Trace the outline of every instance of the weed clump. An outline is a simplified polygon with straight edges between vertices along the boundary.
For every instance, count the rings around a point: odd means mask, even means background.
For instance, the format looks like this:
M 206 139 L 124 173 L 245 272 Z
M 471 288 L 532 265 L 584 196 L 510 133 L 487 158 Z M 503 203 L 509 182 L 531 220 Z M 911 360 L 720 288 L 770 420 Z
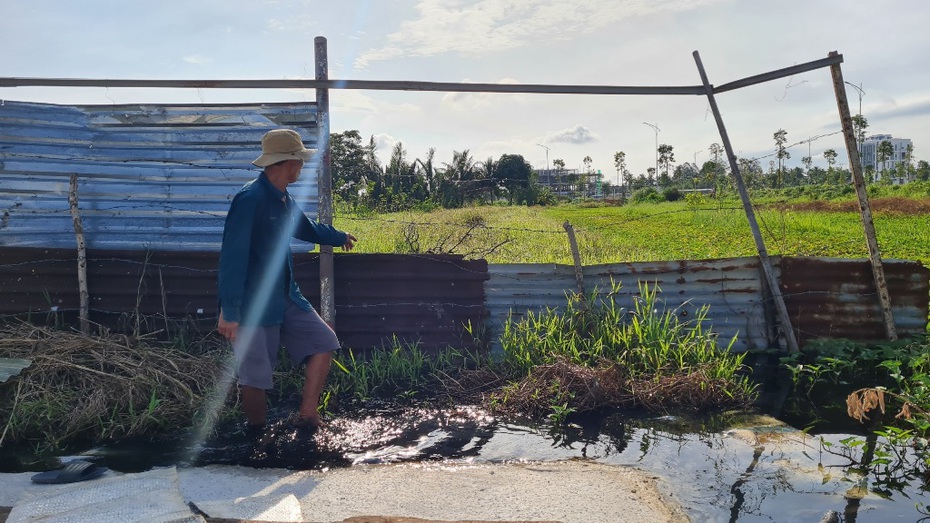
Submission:
M 640 292 L 630 310 L 619 306 L 615 298 L 620 288 L 617 283 L 608 294 L 602 296 L 595 290 L 591 295 L 569 294 L 565 310 L 548 310 L 539 314 L 529 314 L 521 320 L 507 322 L 502 340 L 504 355 L 502 368 L 511 376 L 511 383 L 491 395 L 492 406 L 498 410 L 536 414 L 547 412 L 560 420 L 572 412 L 590 411 L 603 407 L 634 407 L 656 411 L 677 410 L 701 411 L 717 407 L 746 407 L 756 399 L 756 386 L 751 383 L 743 365 L 744 355 L 731 353 L 730 346 L 719 348 L 716 334 L 703 330 L 708 308 L 703 307 L 688 321 L 681 320 L 675 310 L 667 310 L 658 299 L 658 287 L 640 283 Z
M 177 349 L 161 346 L 149 338 L 109 334 L 93 336 L 70 331 L 49 329 L 22 323 L 0 327 L 0 357 L 32 360 L 31 364 L 0 386 L 0 445 L 30 442 L 53 449 L 76 440 L 100 442 L 129 437 L 152 435 L 173 428 L 190 426 L 205 397 L 225 369 L 220 358 L 191 354 Z

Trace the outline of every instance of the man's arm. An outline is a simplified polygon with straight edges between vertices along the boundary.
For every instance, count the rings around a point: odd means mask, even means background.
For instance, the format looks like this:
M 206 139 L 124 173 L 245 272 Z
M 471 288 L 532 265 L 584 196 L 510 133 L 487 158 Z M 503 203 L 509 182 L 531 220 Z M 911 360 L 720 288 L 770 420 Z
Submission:
M 348 252 L 353 248 L 357 238 L 353 235 L 339 230 L 329 225 L 323 224 L 314 220 L 310 220 L 303 212 L 298 210 L 297 213 L 297 227 L 294 236 L 299 239 L 304 241 L 337 247 L 341 247 Z
M 218 329 L 226 337 L 232 339 L 241 319 L 249 261 L 253 223 L 256 210 L 256 200 L 241 193 L 234 198 L 226 219 L 219 261 L 218 280 L 218 292 L 220 311 Z

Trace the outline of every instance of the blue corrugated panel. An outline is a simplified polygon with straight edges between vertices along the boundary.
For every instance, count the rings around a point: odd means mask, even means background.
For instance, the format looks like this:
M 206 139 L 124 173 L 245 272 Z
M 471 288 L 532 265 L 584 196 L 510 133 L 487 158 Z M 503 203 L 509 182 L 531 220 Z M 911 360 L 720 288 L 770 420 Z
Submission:
M 218 250 L 226 212 L 234 192 L 261 171 L 249 163 L 260 154 L 260 137 L 271 128 L 290 127 L 299 131 L 308 147 L 316 147 L 316 104 L 168 105 L 71 106 L 4 101 L 0 106 L 0 246 L 74 248 L 75 234 L 68 200 L 70 175 L 78 176 L 78 198 L 87 249 L 160 250 Z M 317 213 L 317 159 L 306 164 L 301 180 L 288 189 L 312 218 Z

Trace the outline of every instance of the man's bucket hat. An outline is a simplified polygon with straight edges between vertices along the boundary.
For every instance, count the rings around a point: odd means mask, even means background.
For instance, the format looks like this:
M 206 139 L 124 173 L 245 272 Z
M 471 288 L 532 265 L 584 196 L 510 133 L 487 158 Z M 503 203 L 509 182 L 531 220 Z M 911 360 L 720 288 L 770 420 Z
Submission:
M 264 167 L 286 160 L 301 160 L 305 162 L 311 159 L 316 150 L 305 148 L 298 133 L 290 129 L 276 129 L 267 132 L 262 139 L 262 154 L 252 162 L 255 166 Z

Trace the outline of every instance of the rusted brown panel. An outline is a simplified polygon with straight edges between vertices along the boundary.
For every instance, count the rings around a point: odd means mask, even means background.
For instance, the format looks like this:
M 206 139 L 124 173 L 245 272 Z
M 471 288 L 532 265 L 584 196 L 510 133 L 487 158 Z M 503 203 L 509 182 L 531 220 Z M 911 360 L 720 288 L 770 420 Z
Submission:
M 783 257 L 780 262 L 782 290 L 789 313 L 801 343 L 818 338 L 845 338 L 857 340 L 885 340 L 884 321 L 869 259 L 855 260 L 816 258 L 797 258 Z M 900 337 L 915 336 L 925 332 L 927 313 L 930 297 L 930 270 L 918 262 L 895 260 L 885 260 L 883 265 L 897 331 Z
M 401 340 L 420 343 L 423 348 L 433 349 L 449 345 L 460 345 L 463 324 L 481 322 L 485 315 L 483 282 L 489 277 L 485 260 L 468 261 L 457 256 L 368 254 L 335 254 L 336 327 L 344 346 L 358 348 L 378 347 L 396 337 Z M 91 320 L 112 328 L 134 327 L 131 317 L 137 310 L 143 317 L 189 318 L 204 331 L 213 330 L 217 313 L 216 282 L 217 254 L 212 252 L 153 252 L 92 250 L 87 253 L 87 265 Z M 75 251 L 68 249 L 0 248 L 0 315 L 55 313 L 70 322 L 76 316 L 79 302 Z M 305 295 L 315 306 L 319 306 L 319 254 L 300 254 L 295 256 L 295 275 Z M 164 328 L 164 322 L 150 319 L 142 328 Z
M 337 332 L 345 346 L 358 348 L 377 347 L 390 343 L 393 336 L 405 342 L 419 342 L 422 348 L 433 349 L 449 345 L 462 346 L 463 326 L 470 322 L 477 326 L 486 316 L 484 282 L 488 277 L 487 263 L 483 260 L 464 260 L 459 256 L 437 255 L 348 254 L 334 256 L 335 300 Z M 319 306 L 319 258 L 317 254 L 295 256 L 295 274 L 305 295 L 315 306 Z

